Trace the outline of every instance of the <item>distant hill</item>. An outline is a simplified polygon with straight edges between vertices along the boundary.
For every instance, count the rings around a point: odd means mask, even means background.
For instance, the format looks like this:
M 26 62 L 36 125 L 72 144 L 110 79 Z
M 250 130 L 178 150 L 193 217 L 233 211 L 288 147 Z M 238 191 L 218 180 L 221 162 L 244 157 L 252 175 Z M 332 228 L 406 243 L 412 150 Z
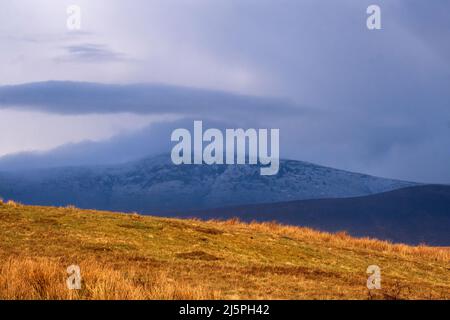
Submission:
M 322 233 L 306 228 L 283 226 L 274 223 L 246 224 L 235 220 L 225 221 L 205 221 L 182 219 L 172 219 L 69 208 L 23 206 L 13 202 L 5 203 L 0 203 L 0 299 L 271 299 L 450 299 L 450 280 L 449 275 L 450 251 L 438 248 L 395 245 L 375 240 L 353 238 L 343 234 Z M 68 290 L 66 282 L 68 276 L 67 267 L 73 264 L 79 265 L 82 279 L 82 290 Z M 367 270 L 369 265 L 378 265 L 381 271 L 382 285 L 381 290 L 367 290 Z
M 162 214 L 166 212 L 194 210 L 235 205 L 268 203 L 294 200 L 364 196 L 414 185 L 415 183 L 386 179 L 334 169 L 300 161 L 282 160 L 279 173 L 275 176 L 260 176 L 259 166 L 253 165 L 185 165 L 175 166 L 170 160 L 169 155 L 161 155 L 134 162 L 112 166 L 102 166 L 68 167 L 49 169 L 23 170 L 19 172 L 0 172 L 0 196 L 6 199 L 11 199 L 28 204 L 45 205 L 74 205 L 78 207 L 130 212 L 134 211 L 151 214 Z
M 311 227 L 331 232 L 344 230 L 355 236 L 367 236 L 399 242 L 414 244 L 424 243 L 430 245 L 450 246 L 450 186 L 438 185 L 426 185 L 405 188 L 383 193 L 368 196 L 337 199 L 327 199 L 296 201 L 266 204 L 250 205 L 177 214 L 181 216 L 199 216 L 203 218 L 225 218 L 238 217 L 244 220 L 250 220 L 267 221 L 274 220 L 284 223 Z

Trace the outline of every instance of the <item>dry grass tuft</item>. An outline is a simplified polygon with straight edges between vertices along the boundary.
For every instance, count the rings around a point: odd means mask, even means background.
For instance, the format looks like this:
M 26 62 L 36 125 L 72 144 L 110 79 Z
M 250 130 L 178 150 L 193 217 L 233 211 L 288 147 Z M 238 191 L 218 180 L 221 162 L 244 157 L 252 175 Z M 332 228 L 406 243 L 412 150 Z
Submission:
M 12 201 L 14 200 L 11 200 L 7 201 L 6 205 L 12 207 L 16 208 L 21 206 L 22 205 L 18 202 Z
M 132 212 L 130 216 L 132 220 L 139 221 L 140 221 L 144 218 L 141 215 L 136 212 Z
M 81 261 L 80 266 L 82 277 L 82 286 L 80 290 L 69 290 L 65 281 L 69 275 L 65 272 L 67 267 L 62 261 L 46 258 L 10 258 L 0 266 L 0 299 L 53 299 L 62 299 L 66 300 L 73 299 L 111 300 L 124 299 L 130 300 L 153 299 L 184 299 L 188 300 L 199 299 L 216 299 L 216 293 L 199 286 L 194 286 L 184 283 L 178 283 L 169 277 L 166 271 L 150 270 L 142 271 L 131 266 L 127 269 L 119 270 L 115 269 L 110 265 L 102 264 L 92 260 Z

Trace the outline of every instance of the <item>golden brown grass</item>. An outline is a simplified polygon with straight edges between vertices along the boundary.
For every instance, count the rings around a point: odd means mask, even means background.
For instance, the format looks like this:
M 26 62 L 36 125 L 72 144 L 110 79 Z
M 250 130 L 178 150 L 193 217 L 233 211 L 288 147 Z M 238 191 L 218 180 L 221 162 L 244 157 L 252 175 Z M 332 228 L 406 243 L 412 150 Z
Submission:
M 121 214 L 79 209 L 72 206 L 64 208 L 25 206 L 14 202 L 0 203 L 0 299 L 450 299 L 450 253 L 449 249 L 420 246 L 415 247 L 370 239 L 355 239 L 343 232 L 336 234 L 321 232 L 306 228 L 286 226 L 275 223 L 244 223 L 236 219 L 224 221 L 211 221 L 172 219 L 141 216 L 137 214 Z M 374 264 L 380 266 L 382 274 L 382 289 L 369 291 L 366 287 L 366 267 Z M 68 290 L 66 283 L 68 265 L 80 265 L 82 280 L 82 290 Z
M 96 300 L 131 299 L 212 299 L 216 297 L 214 291 L 205 291 L 203 287 L 198 287 L 187 284 L 176 284 L 165 271 L 143 270 L 131 266 L 126 270 L 116 270 L 109 265 L 100 263 L 95 260 L 83 260 L 78 263 L 82 271 L 82 290 L 69 290 L 66 284 L 67 275 L 66 270 L 67 266 L 62 260 L 46 258 L 35 258 L 11 257 L 2 264 L 0 270 L 0 299 L 92 299 Z
M 413 255 L 418 256 L 437 261 L 450 262 L 450 252 L 447 248 L 431 247 L 425 245 L 413 246 L 402 244 L 394 244 L 388 241 L 384 241 L 376 239 L 367 238 L 358 238 L 352 237 L 344 231 L 333 233 L 319 231 L 309 228 L 285 225 L 280 224 L 276 222 L 258 222 L 254 221 L 249 224 L 233 219 L 231 224 L 236 225 L 240 225 L 246 228 L 263 232 L 269 232 L 280 235 L 289 235 L 296 238 L 328 243 L 332 243 L 336 246 L 372 249 L 381 252 L 390 253 L 394 253 L 405 257 Z M 223 221 L 222 224 L 228 224 L 230 221 Z M 219 220 L 215 222 L 221 223 Z

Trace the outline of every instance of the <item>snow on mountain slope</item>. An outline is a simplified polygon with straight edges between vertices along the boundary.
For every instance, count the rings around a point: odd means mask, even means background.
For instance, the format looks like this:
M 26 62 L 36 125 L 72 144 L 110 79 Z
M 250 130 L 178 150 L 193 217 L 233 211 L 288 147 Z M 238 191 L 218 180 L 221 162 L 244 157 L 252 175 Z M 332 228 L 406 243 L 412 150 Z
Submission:
M 136 211 L 144 213 L 160 213 L 179 210 L 211 208 L 245 204 L 278 202 L 293 200 L 350 197 L 368 195 L 415 185 L 415 183 L 386 179 L 324 167 L 301 161 L 281 160 L 279 173 L 275 176 L 260 176 L 259 166 L 253 165 L 172 165 L 169 155 L 162 155 L 124 164 L 106 167 L 74 167 L 34 170 L 17 173 L 0 173 L 0 196 L 29 204 L 52 205 L 65 205 L 72 204 L 82 208 L 90 208 L 125 211 Z

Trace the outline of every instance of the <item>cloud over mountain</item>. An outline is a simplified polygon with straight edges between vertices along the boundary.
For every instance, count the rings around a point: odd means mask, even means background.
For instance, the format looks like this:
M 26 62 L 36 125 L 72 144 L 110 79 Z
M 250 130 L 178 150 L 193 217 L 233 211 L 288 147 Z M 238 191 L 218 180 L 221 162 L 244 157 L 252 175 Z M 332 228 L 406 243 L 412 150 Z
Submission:
M 62 114 L 96 114 L 127 112 L 141 114 L 178 114 L 190 116 L 197 115 L 220 117 L 233 116 L 272 116 L 293 116 L 301 114 L 304 109 L 292 104 L 287 100 L 236 94 L 219 91 L 155 84 L 131 84 L 125 85 L 62 81 L 50 81 L 45 82 L 0 86 L 0 108 L 10 108 L 30 110 L 38 110 L 44 112 Z

